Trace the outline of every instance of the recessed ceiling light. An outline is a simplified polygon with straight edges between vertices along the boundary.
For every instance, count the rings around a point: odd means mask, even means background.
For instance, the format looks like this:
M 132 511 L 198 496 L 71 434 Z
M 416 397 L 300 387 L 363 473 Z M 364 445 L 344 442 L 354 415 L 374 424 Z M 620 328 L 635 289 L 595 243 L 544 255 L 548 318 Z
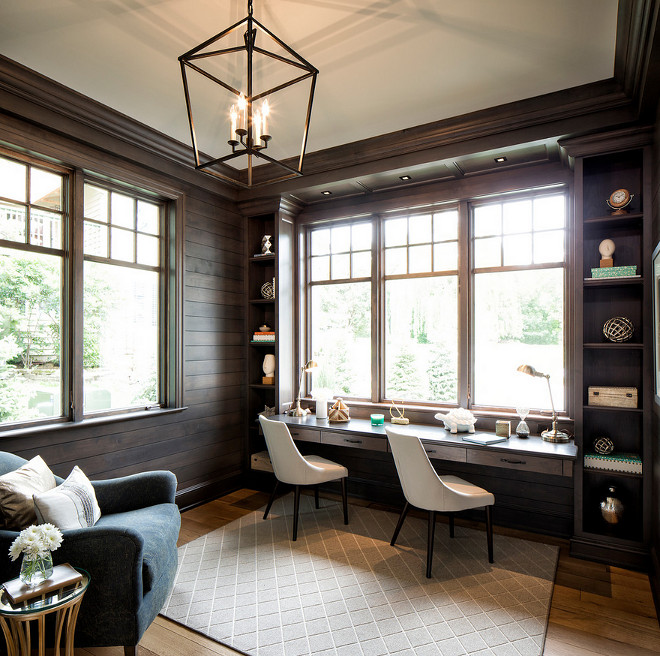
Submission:
M 322 195 L 326 195 L 327 196 L 332 194 L 332 192 L 328 190 L 324 190 L 326 191 L 322 191 Z
M 502 156 L 494 158 L 494 161 L 498 163 L 502 163 L 507 161 L 507 159 L 505 156 Z
M 404 176 L 400 176 L 400 180 L 405 181 L 411 180 L 412 179 L 410 175 L 402 175 Z

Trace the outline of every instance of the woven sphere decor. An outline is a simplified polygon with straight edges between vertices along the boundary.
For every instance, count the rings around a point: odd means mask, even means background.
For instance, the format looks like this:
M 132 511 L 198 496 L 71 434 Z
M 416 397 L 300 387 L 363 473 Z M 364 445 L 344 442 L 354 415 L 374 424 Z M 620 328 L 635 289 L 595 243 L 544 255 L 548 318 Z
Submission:
M 609 438 L 605 437 L 599 437 L 594 441 L 593 446 L 595 451 L 600 454 L 605 455 L 612 453 L 614 449 L 614 445 L 613 441 Z
M 631 339 L 633 335 L 634 327 L 633 323 L 627 317 L 613 317 L 608 319 L 603 326 L 603 333 L 608 340 L 618 343 L 627 341 Z
M 272 282 L 267 282 L 263 284 L 260 291 L 263 298 L 269 300 L 274 299 L 275 297 L 274 278 Z

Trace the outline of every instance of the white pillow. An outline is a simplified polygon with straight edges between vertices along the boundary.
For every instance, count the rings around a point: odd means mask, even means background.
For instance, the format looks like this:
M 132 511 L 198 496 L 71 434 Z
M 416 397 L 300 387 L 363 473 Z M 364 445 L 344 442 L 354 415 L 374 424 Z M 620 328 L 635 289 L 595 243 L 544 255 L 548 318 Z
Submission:
M 61 530 L 65 530 L 89 527 L 94 525 L 102 515 L 97 502 L 93 486 L 79 467 L 75 466 L 68 477 L 62 484 L 51 490 L 33 496 L 35 510 L 40 523 L 46 522 L 53 524 Z
M 36 522 L 36 518 L 33 497 L 34 493 L 43 493 L 56 487 L 56 481 L 51 471 L 40 456 L 36 456 L 19 468 L 0 477 L 0 506 L 2 513 L 2 526 L 9 530 L 21 530 Z

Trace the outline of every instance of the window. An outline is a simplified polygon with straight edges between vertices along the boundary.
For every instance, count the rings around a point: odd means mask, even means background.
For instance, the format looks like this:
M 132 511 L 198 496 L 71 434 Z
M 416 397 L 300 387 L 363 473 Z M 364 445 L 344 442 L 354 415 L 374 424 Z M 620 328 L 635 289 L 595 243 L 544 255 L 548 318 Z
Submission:
M 159 317 L 162 206 L 86 182 L 84 189 L 84 209 L 83 332 L 84 412 L 155 405 L 160 399 L 158 371 L 159 351 Z
M 34 422 L 79 420 L 92 414 L 133 410 L 168 404 L 174 397 L 165 350 L 170 319 L 167 312 L 168 272 L 173 264 L 167 259 L 166 243 L 172 236 L 165 230 L 167 202 L 91 181 L 83 183 L 84 201 L 78 208 L 71 203 L 74 172 L 54 166 L 0 154 L 0 427 Z M 84 235 L 78 240 L 73 226 L 79 225 Z
M 550 374 L 556 409 L 564 410 L 565 331 L 564 327 L 566 196 L 563 188 L 553 188 L 423 210 L 387 213 L 368 220 L 307 227 L 307 357 L 320 363 L 312 386 L 329 388 L 336 395 L 373 402 L 395 401 L 428 406 L 448 405 L 512 410 L 519 406 L 541 411 L 551 407 L 546 387 L 515 371 L 523 363 Z
M 371 397 L 371 254 L 373 229 L 370 223 L 355 223 L 351 225 L 313 231 L 310 236 L 310 299 L 311 315 L 314 319 L 311 331 L 311 344 L 318 367 L 315 372 L 314 387 L 330 390 L 335 393 L 353 397 Z
M 474 292 L 473 320 L 474 360 L 473 405 L 504 407 L 547 408 L 549 404 L 548 391 L 544 381 L 512 373 L 519 365 L 530 364 L 540 371 L 549 374 L 556 411 L 565 410 L 564 377 L 564 286 L 565 236 L 565 198 L 562 193 L 473 206 Z
M 385 219 L 382 223 L 385 237 L 384 249 L 385 267 L 385 393 L 386 398 L 412 401 L 456 403 L 458 399 L 457 381 L 458 377 L 457 325 L 458 309 L 458 211 L 453 210 Z

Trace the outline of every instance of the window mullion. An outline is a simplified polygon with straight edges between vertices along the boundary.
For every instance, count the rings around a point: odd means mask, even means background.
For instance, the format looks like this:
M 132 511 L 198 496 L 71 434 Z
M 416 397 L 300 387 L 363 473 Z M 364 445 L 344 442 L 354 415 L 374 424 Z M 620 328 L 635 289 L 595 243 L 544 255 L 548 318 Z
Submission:
M 68 311 L 64 315 L 67 321 L 64 326 L 64 330 L 69 348 L 68 371 L 65 375 L 69 378 L 70 410 L 70 417 L 72 421 L 80 421 L 83 416 L 83 328 L 84 320 L 83 316 L 84 218 L 84 178 L 81 172 L 76 171 L 72 177 L 72 199 L 69 223 L 69 232 L 67 236 L 68 250 L 68 291 L 66 295 L 69 305 Z
M 458 207 L 458 245 L 459 251 L 458 274 L 458 394 L 459 406 L 466 408 L 470 406 L 471 372 L 473 368 L 472 327 L 469 319 L 472 300 L 473 281 L 470 272 L 471 265 L 470 246 L 470 209 L 467 201 L 460 201 Z
M 384 341 L 384 316 L 383 297 L 384 283 L 381 266 L 383 255 L 382 221 L 380 216 L 374 216 L 372 225 L 375 232 L 372 240 L 371 261 L 371 341 L 372 347 L 371 370 L 371 400 L 376 403 L 382 400 L 384 395 L 384 369 L 382 365 L 385 356 Z

